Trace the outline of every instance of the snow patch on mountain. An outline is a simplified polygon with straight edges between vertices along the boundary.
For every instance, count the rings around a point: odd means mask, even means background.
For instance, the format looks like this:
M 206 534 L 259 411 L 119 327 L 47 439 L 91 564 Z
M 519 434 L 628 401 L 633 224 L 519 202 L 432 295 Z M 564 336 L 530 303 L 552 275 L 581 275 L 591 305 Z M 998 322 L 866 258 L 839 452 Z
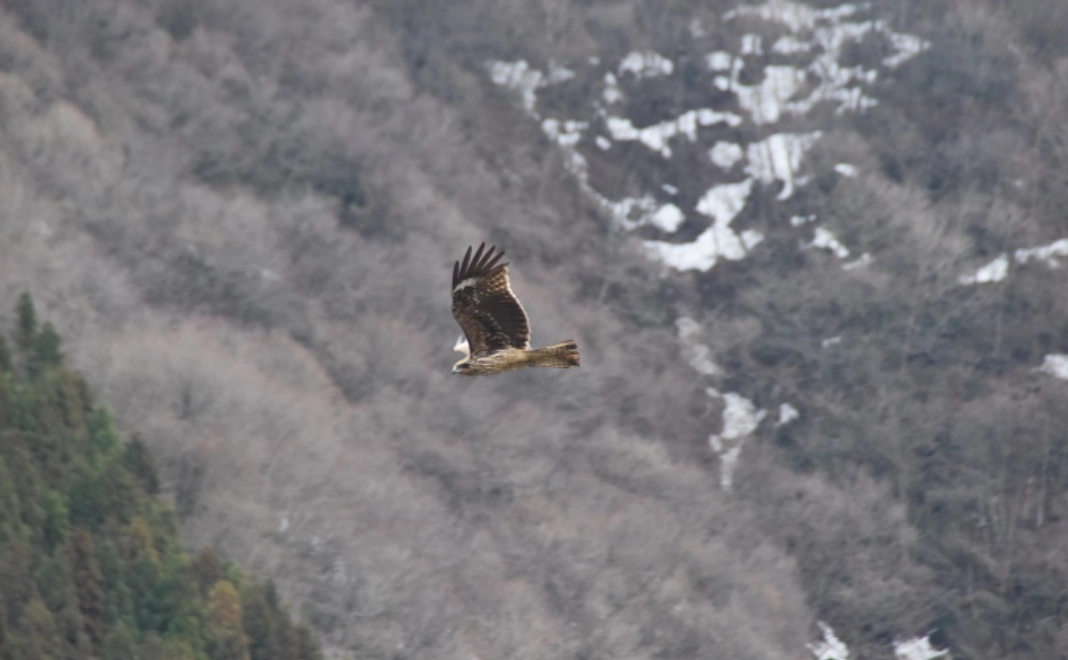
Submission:
M 743 445 L 756 430 L 767 414 L 766 410 L 760 409 L 751 401 L 736 393 L 730 392 L 722 394 L 712 387 L 705 390 L 709 396 L 715 399 L 722 399 L 724 403 L 720 433 L 709 435 L 709 447 L 720 457 L 720 486 L 723 491 L 729 493 L 733 486 L 733 475 L 738 463 Z
M 792 405 L 788 403 L 782 403 L 779 408 L 779 418 L 775 426 L 777 427 L 785 425 L 799 418 L 801 413 Z
M 948 656 L 948 649 L 938 650 L 932 647 L 929 635 L 894 642 L 894 652 L 896 660 L 934 660 Z
M 538 116 L 535 110 L 538 90 L 547 86 L 560 83 L 575 77 L 574 71 L 551 63 L 548 74 L 533 68 L 524 59 L 512 63 L 497 61 L 490 63 L 490 76 L 495 84 L 518 91 L 524 108 L 530 114 Z
M 964 285 L 997 282 L 1002 281 L 1007 276 L 1009 267 L 1009 258 L 1007 254 L 1002 254 L 987 264 L 978 269 L 974 274 L 963 275 L 959 279 L 960 283 Z
M 1057 268 L 1061 265 L 1056 257 L 1068 257 L 1068 237 L 1055 241 L 1049 245 L 1032 248 L 1020 249 L 1015 251 L 1014 256 L 1017 262 L 1024 264 L 1033 259 L 1045 262 L 1048 267 Z
M 931 644 L 929 635 L 893 641 L 893 652 L 896 660 L 936 660 L 940 658 L 948 658 L 948 650 L 937 650 Z M 850 652 L 846 644 L 838 638 L 832 628 L 820 620 L 817 624 L 820 628 L 823 635 L 823 641 L 807 644 L 808 649 L 817 660 L 850 660 Z
M 1062 267 L 1058 258 L 1068 257 L 1068 237 L 1053 242 L 1047 245 L 1030 248 L 1015 249 L 1011 259 L 1008 253 L 1002 254 L 973 273 L 960 276 L 959 281 L 962 285 L 982 284 L 1002 281 L 1008 276 L 1011 261 L 1015 261 L 1018 265 L 1022 266 L 1034 260 L 1044 263 L 1047 267 L 1055 269 Z
M 834 166 L 834 170 L 839 174 L 843 176 L 852 178 L 858 176 L 858 171 L 855 165 L 847 163 L 839 163 Z
M 706 271 L 712 268 L 719 259 L 740 260 L 755 246 L 763 240 L 763 235 L 754 230 L 747 230 L 737 234 L 730 224 L 745 206 L 752 187 L 752 178 L 738 183 L 718 185 L 708 190 L 699 200 L 696 209 L 697 213 L 713 218 L 714 224 L 701 233 L 693 242 L 677 243 L 652 240 L 643 242 L 648 251 L 661 261 L 679 270 L 691 270 Z
M 589 126 L 588 122 L 570 120 L 562 121 L 555 119 L 549 118 L 542 121 L 542 129 L 544 134 L 551 140 L 564 147 L 574 147 L 582 137 L 583 133 Z
M 705 108 L 685 112 L 674 119 L 661 122 L 640 129 L 635 127 L 629 118 L 609 116 L 605 120 L 605 125 L 612 138 L 617 141 L 637 141 L 666 158 L 670 158 L 674 154 L 668 142 L 677 135 L 686 136 L 691 143 L 696 141 L 698 127 L 709 126 L 722 122 L 730 126 L 738 126 L 743 120 L 733 113 L 716 111 Z
M 823 635 L 823 639 L 818 642 L 807 644 L 809 650 L 817 660 L 849 660 L 849 652 L 848 648 L 835 634 L 832 628 L 822 621 L 818 621 L 817 623 Z
M 1043 364 L 1037 370 L 1063 380 L 1068 380 L 1068 355 L 1064 354 L 1049 354 L 1044 357 Z
M 708 153 L 710 159 L 712 163 L 725 170 L 729 170 L 744 157 L 745 153 L 739 144 L 728 142 L 720 141 L 715 143 Z
M 624 57 L 618 66 L 618 73 L 622 74 L 629 73 L 639 78 L 644 78 L 671 75 L 674 69 L 674 63 L 665 57 L 653 51 L 640 52 L 634 51 Z
M 711 352 L 708 346 L 701 344 L 697 339 L 702 329 L 700 324 L 693 319 L 686 317 L 681 317 L 675 321 L 678 337 L 683 349 L 683 354 L 690 366 L 703 375 L 717 377 L 723 375 L 723 370 L 710 358 Z
M 828 250 L 840 259 L 845 259 L 850 255 L 850 251 L 842 244 L 832 232 L 823 227 L 817 227 L 815 230 L 815 237 L 808 247 Z
M 747 149 L 748 164 L 745 169 L 746 172 L 766 185 L 777 181 L 782 182 L 783 187 L 776 198 L 781 201 L 790 198 L 795 190 L 795 186 L 808 180 L 796 178 L 796 172 L 800 169 L 803 157 L 822 135 L 818 130 L 810 133 L 794 134 L 781 133 L 771 135 L 765 140 L 751 144 Z

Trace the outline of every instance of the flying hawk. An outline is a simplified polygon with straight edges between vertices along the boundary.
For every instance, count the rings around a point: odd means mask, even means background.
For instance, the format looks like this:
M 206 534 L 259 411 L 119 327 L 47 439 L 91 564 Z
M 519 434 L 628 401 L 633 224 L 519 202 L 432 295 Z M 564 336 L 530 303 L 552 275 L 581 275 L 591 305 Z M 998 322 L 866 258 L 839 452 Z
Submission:
M 452 373 L 468 375 L 490 375 L 528 367 L 549 367 L 564 368 L 579 366 L 580 358 L 577 345 L 572 339 L 538 349 L 531 349 L 529 321 L 524 309 L 510 288 L 506 263 L 499 263 L 505 253 L 492 245 L 487 252 L 483 242 L 472 257 L 472 247 L 468 248 L 462 260 L 454 263 L 452 279 L 452 314 L 462 329 L 465 340 L 458 340 L 455 349 L 467 355 L 452 368 Z

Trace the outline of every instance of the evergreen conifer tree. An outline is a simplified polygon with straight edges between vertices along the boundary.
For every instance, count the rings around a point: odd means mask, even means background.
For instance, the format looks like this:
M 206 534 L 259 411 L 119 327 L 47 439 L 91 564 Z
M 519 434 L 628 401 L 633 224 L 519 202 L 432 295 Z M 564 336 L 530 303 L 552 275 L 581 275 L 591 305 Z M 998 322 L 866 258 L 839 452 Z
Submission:
M 40 597 L 34 596 L 26 606 L 18 623 L 18 629 L 12 644 L 15 651 L 15 657 L 39 660 L 61 660 L 60 636 L 54 617 Z
M 15 338 L 16 346 L 23 355 L 28 355 L 32 348 L 37 332 L 37 318 L 34 304 L 29 293 L 25 292 L 19 296 L 16 308 L 16 323 Z
M 62 361 L 62 354 L 60 350 L 61 339 L 51 322 L 45 322 L 41 328 L 32 339 L 31 350 L 27 360 L 27 370 L 31 377 L 42 373 L 51 367 L 59 365 Z
M 139 660 L 139 656 L 136 641 L 129 627 L 124 623 L 120 622 L 112 628 L 105 641 L 103 647 L 102 656 L 103 660 Z
M 1 552 L 5 542 L 19 536 L 22 528 L 18 498 L 13 481 L 2 456 L 0 456 L 0 550 Z
M 83 624 L 94 649 L 98 651 L 102 647 L 107 630 L 106 601 L 102 585 L 103 580 L 101 570 L 95 556 L 92 536 L 84 528 L 76 528 L 71 531 L 69 538 L 70 559 L 78 604 L 83 617 Z
M 159 477 L 146 444 L 139 434 L 135 433 L 125 447 L 125 465 L 134 475 L 147 493 L 154 495 L 159 494 L 160 484 Z
M 13 360 L 10 348 L 6 340 L 3 336 L 0 336 L 0 373 L 10 373 L 13 369 Z

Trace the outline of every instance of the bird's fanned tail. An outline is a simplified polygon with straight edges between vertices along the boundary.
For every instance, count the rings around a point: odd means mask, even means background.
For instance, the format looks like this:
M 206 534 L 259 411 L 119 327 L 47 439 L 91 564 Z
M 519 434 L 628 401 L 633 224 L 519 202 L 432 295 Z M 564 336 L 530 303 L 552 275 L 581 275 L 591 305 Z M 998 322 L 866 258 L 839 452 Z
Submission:
M 548 346 L 529 351 L 531 366 L 565 368 L 580 366 L 580 356 L 576 342 L 571 339 Z

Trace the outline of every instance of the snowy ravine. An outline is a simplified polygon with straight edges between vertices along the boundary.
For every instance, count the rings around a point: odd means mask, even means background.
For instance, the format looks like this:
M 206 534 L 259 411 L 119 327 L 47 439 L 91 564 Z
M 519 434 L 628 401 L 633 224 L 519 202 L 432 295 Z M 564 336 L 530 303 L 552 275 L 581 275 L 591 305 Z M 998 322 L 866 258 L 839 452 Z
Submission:
M 893 641 L 893 650 L 896 660 L 933 660 L 937 659 L 950 660 L 949 650 L 937 650 L 931 644 L 929 634 L 908 639 Z M 847 645 L 837 637 L 833 629 L 821 620 L 818 624 L 823 635 L 823 639 L 819 642 L 808 644 L 808 649 L 817 660 L 849 660 L 851 655 Z
M 640 96 L 643 85 L 676 75 L 674 62 L 656 52 L 632 52 L 614 66 L 603 65 L 598 57 L 591 57 L 580 74 L 583 80 L 598 79 L 599 94 L 587 100 L 588 114 L 580 118 L 551 117 L 538 103 L 538 92 L 546 87 L 564 85 L 581 77 L 576 71 L 552 62 L 544 72 L 523 61 L 489 63 L 490 75 L 495 83 L 518 91 L 524 110 L 540 122 L 544 133 L 567 153 L 569 168 L 587 192 L 626 230 L 652 225 L 662 232 L 665 240 L 643 241 L 651 256 L 678 270 L 708 271 L 722 260 L 741 260 L 764 239 L 759 229 L 735 229 L 733 222 L 746 207 L 755 182 L 782 186 L 775 199 L 785 201 L 812 177 L 800 174 L 805 154 L 823 135 L 818 129 L 799 132 L 773 132 L 775 125 L 802 117 L 818 104 L 829 104 L 839 113 L 860 112 L 878 103 L 864 91 L 878 78 L 879 70 L 839 65 L 840 55 L 845 47 L 876 37 L 888 40 L 893 52 L 882 60 L 882 67 L 896 67 L 928 47 L 921 39 L 891 31 L 884 21 L 861 18 L 865 7 L 851 4 L 820 10 L 787 1 L 733 9 L 724 16 L 728 23 L 742 17 L 775 23 L 788 33 L 769 45 L 754 33 L 740 36 L 738 52 L 708 52 L 704 61 L 708 90 L 731 96 L 744 115 L 709 107 L 688 109 L 677 116 L 644 123 L 620 114 L 629 95 Z M 676 202 L 678 187 L 669 181 L 654 189 L 614 198 L 611 191 L 597 190 L 590 182 L 588 153 L 592 150 L 607 152 L 626 142 L 636 142 L 663 159 L 665 166 L 682 149 L 698 149 L 719 172 L 693 208 L 680 208 Z M 809 246 L 828 249 L 843 260 L 851 254 L 826 227 L 813 226 Z M 763 138 L 746 144 L 716 137 L 717 132 L 744 125 L 763 127 Z M 763 82 L 749 86 L 740 81 L 748 58 L 763 60 L 770 54 L 775 63 L 763 67 Z M 706 229 L 690 242 L 668 240 L 687 220 L 705 223 Z M 840 176 L 857 176 L 856 167 L 844 162 L 834 168 Z M 694 39 L 705 33 L 697 23 L 690 25 Z M 816 218 L 808 217 L 808 222 L 792 223 L 800 231 Z
M 759 227 L 740 227 L 736 224 L 761 185 L 776 190 L 775 202 L 786 202 L 813 177 L 805 171 L 805 155 L 824 135 L 816 124 L 797 130 L 814 106 L 831 107 L 838 114 L 863 112 L 878 103 L 868 92 L 883 70 L 893 69 L 924 51 L 929 45 L 915 36 L 894 32 L 885 21 L 870 18 L 867 4 L 846 4 L 821 10 L 798 2 L 774 1 L 739 7 L 723 15 L 725 25 L 765 23 L 778 38 L 768 44 L 757 34 L 739 34 L 733 52 L 715 50 L 704 55 L 702 85 L 707 85 L 708 98 L 731 99 L 723 107 L 691 107 L 674 116 L 626 116 L 627 99 L 640 99 L 645 86 L 682 85 L 682 63 L 655 51 L 633 51 L 617 62 L 604 62 L 594 53 L 585 62 L 547 63 L 543 68 L 524 61 L 495 61 L 487 64 L 492 82 L 515 92 L 523 109 L 564 154 L 566 165 L 583 191 L 611 217 L 620 232 L 642 231 L 641 244 L 651 258 L 679 271 L 708 271 L 723 261 L 739 261 L 760 248 L 765 236 Z M 768 412 L 737 392 L 721 392 L 710 384 L 706 393 L 724 406 L 718 430 L 709 436 L 709 448 L 720 457 L 720 485 L 728 493 L 744 444 L 768 417 Z M 608 190 L 591 169 L 611 160 L 612 152 L 624 148 L 644 151 L 642 166 L 657 168 L 656 188 Z M 798 233 L 800 249 L 828 250 L 846 271 L 866 267 L 874 257 L 855 253 L 813 214 L 792 216 L 789 226 Z M 702 326 L 691 318 L 678 318 L 675 326 L 684 357 L 697 373 L 713 382 L 725 375 L 700 340 Z M 707 166 L 707 188 L 700 195 L 683 195 L 680 182 L 671 181 L 680 153 Z M 889 52 L 875 68 L 841 65 L 842 51 L 873 38 L 889 43 Z M 895 642 L 893 651 L 900 660 L 931 660 L 949 655 L 931 647 L 928 635 Z M 829 626 L 820 623 L 825 639 L 808 646 L 812 655 L 823 660 L 846 660 L 850 651 Z M 570 117 L 540 101 L 540 92 L 551 87 L 563 93 L 554 98 L 568 98 L 567 85 L 574 85 Z M 1016 261 L 1047 260 L 1068 254 L 1060 243 L 1040 249 L 1017 251 Z M 1009 265 L 1006 261 L 961 280 L 962 285 L 996 280 Z M 788 402 L 778 402 L 778 414 L 766 423 L 789 424 L 804 414 Z M 684 37 L 699 45 L 709 31 L 695 20 Z M 745 85 L 742 71 L 763 64 L 759 84 Z M 840 162 L 833 168 L 838 177 L 860 176 L 855 165 Z M 1053 356 L 1046 372 L 1060 374 L 1059 356 Z M 699 230 L 689 241 L 678 238 L 683 228 Z M 738 139 L 740 131 L 758 137 L 747 143 Z M 792 132 L 774 130 L 789 121 Z
M 675 61 L 655 51 L 634 51 L 612 64 L 593 56 L 573 69 L 551 61 L 544 71 L 525 61 L 493 61 L 488 66 L 492 82 L 517 92 L 523 109 L 564 152 L 567 165 L 583 190 L 612 217 L 620 230 L 652 229 L 658 238 L 640 240 L 650 257 L 676 270 L 708 271 L 723 260 L 738 261 L 759 248 L 765 236 L 759 228 L 738 228 L 735 221 L 749 205 L 757 183 L 778 188 L 775 200 L 785 202 L 812 177 L 803 173 L 805 155 L 823 136 L 817 125 L 803 131 L 775 132 L 775 126 L 788 120 L 795 126 L 817 105 L 829 105 L 838 113 L 862 112 L 878 103 L 867 91 L 878 77 L 880 70 L 839 64 L 843 50 L 869 39 L 884 39 L 891 52 L 880 61 L 880 69 L 897 67 L 928 47 L 920 38 L 892 31 L 884 21 L 866 18 L 867 6 L 850 4 L 819 10 L 797 2 L 775 1 L 737 8 L 724 15 L 725 24 L 764 22 L 780 37 L 767 45 L 758 34 L 740 34 L 735 52 L 717 50 L 704 55 L 702 62 L 708 94 L 742 113 L 710 107 L 692 107 L 672 117 L 630 117 L 622 113 L 628 99 L 640 99 L 645 85 L 683 84 Z M 725 404 L 720 432 L 709 435 L 709 446 L 721 459 L 721 486 L 729 492 L 744 440 L 756 430 L 767 413 L 739 394 L 709 389 L 709 395 Z M 590 168 L 627 142 L 645 149 L 661 183 L 656 189 L 617 191 L 597 189 Z M 827 250 L 849 271 L 872 262 L 870 253 L 856 255 L 812 214 L 792 216 L 789 226 L 798 233 L 801 249 Z M 683 205 L 679 184 L 671 181 L 672 159 L 685 152 L 708 164 L 708 186 L 689 207 Z M 711 380 L 723 374 L 698 340 L 702 327 L 692 319 L 677 320 L 678 337 L 693 368 Z M 558 117 L 539 103 L 539 92 L 550 87 L 565 89 L 570 84 L 593 91 L 592 97 L 579 96 L 582 116 Z M 749 86 L 741 81 L 748 61 L 765 62 L 761 82 Z M 685 225 L 702 228 L 692 240 L 679 241 L 673 237 Z M 856 166 L 841 162 L 833 168 L 839 177 L 858 177 Z M 697 21 L 690 24 L 689 35 L 695 45 L 708 33 Z M 733 138 L 740 126 L 761 137 L 745 144 Z M 801 416 L 788 402 L 779 402 L 792 413 L 780 416 L 779 425 Z M 1016 258 L 1052 259 L 1052 255 L 1027 253 Z M 997 275 L 984 272 L 974 277 L 980 282 Z M 1056 256 L 1059 246 L 1047 249 Z

